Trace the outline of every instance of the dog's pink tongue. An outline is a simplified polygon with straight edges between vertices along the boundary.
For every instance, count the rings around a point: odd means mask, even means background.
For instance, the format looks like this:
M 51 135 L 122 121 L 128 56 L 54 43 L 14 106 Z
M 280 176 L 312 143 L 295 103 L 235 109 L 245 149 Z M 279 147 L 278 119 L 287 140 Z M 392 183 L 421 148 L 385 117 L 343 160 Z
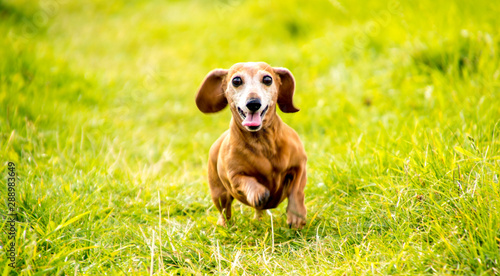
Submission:
M 262 123 L 260 114 L 257 112 L 253 114 L 251 114 L 249 113 L 243 122 L 243 126 L 260 126 L 261 124 Z

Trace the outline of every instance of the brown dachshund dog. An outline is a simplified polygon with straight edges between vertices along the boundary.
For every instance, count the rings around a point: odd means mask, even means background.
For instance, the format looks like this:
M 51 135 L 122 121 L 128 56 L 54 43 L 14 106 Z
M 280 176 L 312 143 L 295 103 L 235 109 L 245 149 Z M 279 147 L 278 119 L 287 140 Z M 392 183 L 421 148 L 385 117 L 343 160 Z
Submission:
M 218 138 L 210 149 L 208 165 L 208 178 L 212 199 L 220 214 L 218 224 L 224 226 L 231 216 L 231 204 L 234 198 L 256 209 L 255 217 L 259 219 L 263 210 L 277 207 L 284 199 L 288 197 L 287 222 L 290 227 L 300 229 L 306 224 L 306 208 L 304 202 L 304 190 L 306 183 L 306 153 L 297 133 L 282 121 L 276 112 L 276 103 L 284 113 L 293 113 L 299 111 L 292 102 L 295 88 L 295 79 L 287 68 L 274 68 L 263 62 L 236 63 L 229 69 L 216 69 L 207 74 L 196 95 L 196 106 L 204 113 L 212 113 L 220 111 L 229 104 L 232 115 L 229 129 Z

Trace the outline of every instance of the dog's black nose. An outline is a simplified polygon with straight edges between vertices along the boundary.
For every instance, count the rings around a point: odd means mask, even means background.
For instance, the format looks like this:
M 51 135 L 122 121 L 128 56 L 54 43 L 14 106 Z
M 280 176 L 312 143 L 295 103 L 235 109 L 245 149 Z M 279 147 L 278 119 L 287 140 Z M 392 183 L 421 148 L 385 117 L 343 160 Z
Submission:
M 260 99 L 254 98 L 252 99 L 251 99 L 246 103 L 246 107 L 251 111 L 254 112 L 258 110 L 261 106 L 261 102 Z

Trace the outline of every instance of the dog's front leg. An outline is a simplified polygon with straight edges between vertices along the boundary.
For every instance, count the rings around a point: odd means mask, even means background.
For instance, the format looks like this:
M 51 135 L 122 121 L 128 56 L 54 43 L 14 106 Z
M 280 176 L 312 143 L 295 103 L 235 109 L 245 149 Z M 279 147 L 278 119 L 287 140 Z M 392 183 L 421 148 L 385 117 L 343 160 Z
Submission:
M 291 227 L 298 229 L 302 229 L 302 228 L 306 223 L 306 212 L 304 191 L 307 179 L 305 166 L 303 166 L 298 172 L 296 176 L 292 181 L 291 185 L 291 189 L 288 196 L 287 217 L 287 224 Z
M 246 200 L 249 205 L 253 207 L 258 208 L 263 207 L 268 201 L 270 196 L 270 192 L 266 187 L 261 184 L 253 177 L 241 174 L 235 174 L 231 179 L 231 183 L 233 187 L 237 192 L 238 194 L 246 196 Z

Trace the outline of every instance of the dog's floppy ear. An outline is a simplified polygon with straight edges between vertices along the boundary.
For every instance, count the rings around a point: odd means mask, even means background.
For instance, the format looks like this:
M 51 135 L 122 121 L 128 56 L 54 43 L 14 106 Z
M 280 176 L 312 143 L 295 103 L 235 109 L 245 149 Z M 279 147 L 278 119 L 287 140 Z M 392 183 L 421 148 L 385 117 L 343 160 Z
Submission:
M 219 111 L 225 108 L 228 103 L 224 92 L 223 83 L 228 71 L 224 69 L 214 69 L 206 76 L 203 82 L 198 90 L 196 97 L 196 104 L 200 111 L 204 113 L 214 113 Z
M 286 113 L 294 113 L 300 110 L 294 106 L 293 102 L 293 98 L 295 87 L 295 82 L 294 78 L 292 74 L 288 69 L 284 68 L 273 68 L 274 72 L 279 76 L 280 80 L 280 84 L 278 94 L 277 104 L 282 111 Z

